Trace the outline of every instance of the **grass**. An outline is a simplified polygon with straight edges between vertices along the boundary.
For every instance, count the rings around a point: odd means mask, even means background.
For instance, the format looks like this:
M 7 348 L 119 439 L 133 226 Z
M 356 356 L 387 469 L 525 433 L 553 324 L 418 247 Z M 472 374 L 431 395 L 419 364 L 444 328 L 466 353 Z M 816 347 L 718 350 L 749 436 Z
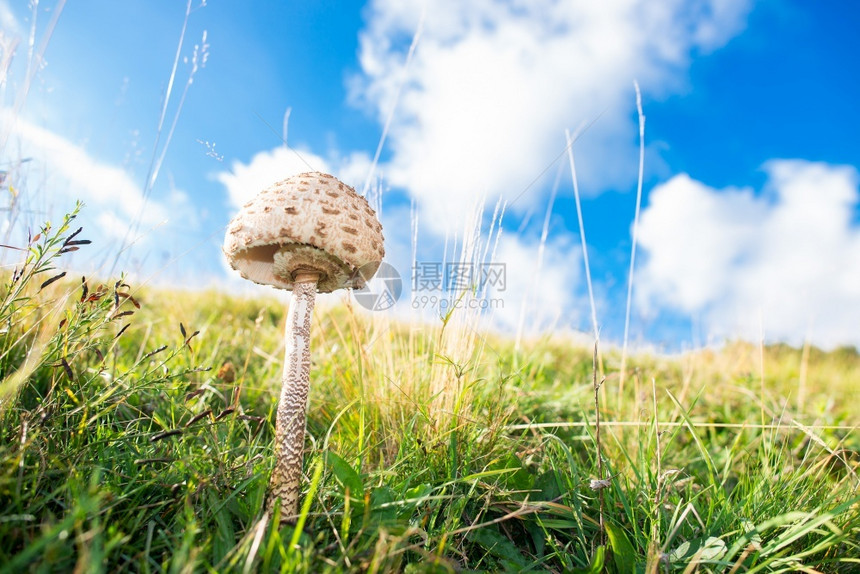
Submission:
M 537 572 L 850 572 L 860 570 L 860 495 L 857 396 L 860 385 L 860 358 L 853 348 L 833 352 L 736 344 L 673 358 L 634 355 L 623 391 L 618 384 L 621 353 L 603 350 L 606 379 L 598 392 L 603 476 L 598 473 L 591 350 L 548 337 L 515 349 L 512 341 L 470 330 L 474 317 L 456 313 L 437 325 L 413 325 L 355 311 L 348 303 L 315 312 L 312 382 L 301 521 L 295 528 L 263 513 L 283 349 L 284 306 L 278 300 L 237 298 L 218 292 L 190 293 L 137 289 L 121 279 L 74 278 L 57 270 L 69 248 L 87 248 L 85 231 L 75 235 L 74 215 L 34 236 L 0 291 L 0 571 L 153 572 L 357 571 L 388 572 L 532 571 Z

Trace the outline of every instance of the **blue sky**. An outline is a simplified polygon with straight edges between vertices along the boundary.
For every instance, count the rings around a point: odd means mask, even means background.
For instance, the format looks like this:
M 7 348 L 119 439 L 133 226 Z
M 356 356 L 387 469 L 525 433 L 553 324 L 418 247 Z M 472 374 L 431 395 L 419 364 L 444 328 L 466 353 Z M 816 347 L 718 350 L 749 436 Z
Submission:
M 860 77 L 852 60 L 860 51 L 860 8 L 851 3 L 746 0 L 566 2 L 377 0 L 369 2 L 247 2 L 220 0 L 192 4 L 158 149 L 157 127 L 185 16 L 186 2 L 38 2 L 0 0 L 4 55 L 18 43 L 2 84 L 3 132 L 0 167 L 19 194 L 17 219 L 4 223 L 10 237 L 68 209 L 76 197 L 88 203 L 82 219 L 95 247 L 71 262 L 86 272 L 108 272 L 119 244 L 133 237 L 118 264 L 140 281 L 242 289 L 219 253 L 225 225 L 241 203 L 268 183 L 306 169 L 305 161 L 362 189 L 386 120 L 394 109 L 371 192 L 380 195 L 389 261 L 408 276 L 412 259 L 411 206 L 418 217 L 418 261 L 433 262 L 450 253 L 475 205 L 484 202 L 486 225 L 497 202 L 508 202 L 493 262 L 506 263 L 507 289 L 491 294 L 504 302 L 492 318 L 500 328 L 537 334 L 547 329 L 589 331 L 590 315 L 571 180 L 563 130 L 591 124 L 574 146 L 601 337 L 618 343 L 623 331 L 638 164 L 638 130 L 633 81 L 639 80 L 647 119 L 645 177 L 630 333 L 634 342 L 672 350 L 738 336 L 831 346 L 860 343 L 860 224 L 858 170 L 860 166 Z M 152 159 L 160 156 L 197 51 L 197 66 L 156 180 L 144 202 L 145 183 Z M 57 8 L 62 8 L 28 93 L 24 91 L 32 24 L 36 57 Z M 561 173 L 542 255 L 537 252 L 556 174 Z M 289 108 L 288 143 L 302 158 L 284 147 L 280 135 Z M 407 54 L 418 26 L 422 33 L 407 67 Z

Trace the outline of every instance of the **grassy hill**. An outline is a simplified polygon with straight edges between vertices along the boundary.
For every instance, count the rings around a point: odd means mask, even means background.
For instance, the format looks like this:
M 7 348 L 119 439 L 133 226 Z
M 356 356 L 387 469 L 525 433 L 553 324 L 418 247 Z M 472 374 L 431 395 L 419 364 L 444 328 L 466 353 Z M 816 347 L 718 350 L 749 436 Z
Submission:
M 122 280 L 59 276 L 64 253 L 87 245 L 70 218 L 36 236 L 0 289 L 0 571 L 70 572 L 479 571 L 588 572 L 854 572 L 860 570 L 860 436 L 860 358 L 853 348 L 832 352 L 738 343 L 672 358 L 637 356 L 622 381 L 617 353 L 607 351 L 595 373 L 592 350 L 548 336 L 515 352 L 513 342 L 475 330 L 475 317 L 456 313 L 435 325 L 409 324 L 357 311 L 347 304 L 314 313 L 312 383 L 305 457 L 302 516 L 297 526 L 281 525 L 262 511 L 272 459 L 273 422 L 282 366 L 285 308 L 277 300 L 237 298 L 218 292 L 195 293 L 140 289 Z

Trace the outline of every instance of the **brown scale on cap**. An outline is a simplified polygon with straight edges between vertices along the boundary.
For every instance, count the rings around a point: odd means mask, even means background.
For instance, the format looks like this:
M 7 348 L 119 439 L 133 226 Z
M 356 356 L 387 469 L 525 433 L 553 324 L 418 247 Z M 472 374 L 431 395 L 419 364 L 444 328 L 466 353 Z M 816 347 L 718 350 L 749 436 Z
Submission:
M 307 270 L 320 273 L 318 292 L 328 292 L 345 287 L 359 287 L 361 279 L 357 269 L 366 277 L 373 276 L 384 256 L 384 240 L 381 226 L 368 202 L 353 189 L 327 174 L 315 172 L 300 174 L 272 185 L 243 207 L 229 226 L 223 249 L 232 267 L 244 277 L 257 283 L 292 290 L 297 271 Z

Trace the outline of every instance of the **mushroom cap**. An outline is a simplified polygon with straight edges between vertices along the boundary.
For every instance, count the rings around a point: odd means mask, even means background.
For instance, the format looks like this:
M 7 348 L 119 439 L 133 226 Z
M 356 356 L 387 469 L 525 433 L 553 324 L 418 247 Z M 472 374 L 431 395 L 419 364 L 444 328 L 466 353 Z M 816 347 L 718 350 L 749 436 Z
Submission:
M 330 175 L 317 172 L 300 174 L 276 183 L 264 190 L 242 207 L 227 228 L 223 250 L 231 266 L 243 277 L 257 283 L 292 290 L 296 273 L 306 271 L 319 273 L 318 291 L 324 293 L 346 287 L 360 287 L 374 275 L 384 256 L 382 227 L 369 203 L 352 188 Z

